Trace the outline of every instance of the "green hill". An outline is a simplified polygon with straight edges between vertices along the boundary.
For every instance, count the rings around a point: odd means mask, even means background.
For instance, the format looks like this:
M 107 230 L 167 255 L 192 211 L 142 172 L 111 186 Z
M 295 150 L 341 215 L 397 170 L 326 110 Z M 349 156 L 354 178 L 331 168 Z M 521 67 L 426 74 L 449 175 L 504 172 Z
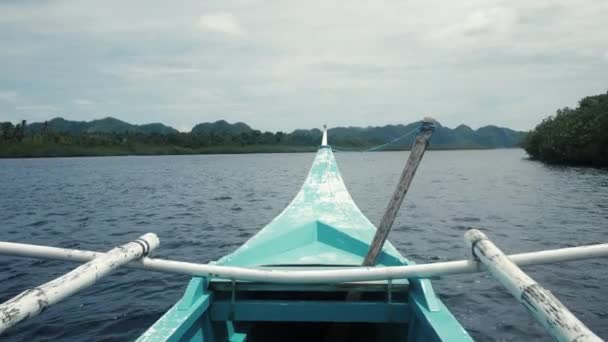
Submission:
M 430 149 L 470 149 L 493 148 L 508 148 L 517 147 L 524 133 L 505 128 L 494 126 L 487 126 L 474 130 L 464 124 L 453 129 L 443 126 L 436 122 L 436 130 L 432 137 Z M 419 123 L 415 122 L 405 125 L 389 125 L 377 127 L 338 127 L 329 129 L 329 135 L 333 145 L 341 144 L 359 146 L 379 145 L 393 140 L 410 133 L 418 127 Z M 410 134 L 390 145 L 390 149 L 406 149 L 410 147 L 416 134 Z M 307 134 L 314 140 L 320 138 L 321 130 L 309 130 Z M 298 130 L 290 134 L 304 135 L 306 131 Z
M 51 130 L 55 132 L 74 134 L 93 133 L 132 133 L 155 134 L 171 134 L 179 132 L 175 129 L 160 123 L 156 123 L 141 125 L 135 125 L 110 117 L 106 118 L 89 121 L 76 121 L 66 120 L 62 118 L 54 118 L 46 123 L 47 129 Z M 39 132 L 44 129 L 45 123 L 33 123 L 27 126 L 31 132 Z
M 432 148 L 441 149 L 498 148 L 517 147 L 522 137 L 522 133 L 506 128 L 494 126 L 487 126 L 474 130 L 464 124 L 452 129 L 437 123 L 436 131 L 432 139 Z M 47 129 L 55 132 L 73 134 L 93 133 L 116 134 L 134 133 L 170 135 L 179 133 L 174 128 L 158 123 L 139 125 L 132 124 L 110 117 L 91 121 L 72 121 L 61 118 L 56 118 L 47 122 Z M 402 136 L 418 127 L 418 122 L 405 125 L 401 124 L 375 127 L 335 127 L 329 130 L 332 145 L 357 148 L 382 144 Z M 262 136 L 261 132 L 242 122 L 230 123 L 224 120 L 197 124 L 192 128 L 191 133 L 197 136 L 204 136 L 209 134 L 230 136 L 243 134 L 255 136 Z M 317 146 L 320 140 L 322 132 L 318 129 L 297 129 L 288 134 L 281 134 L 285 144 L 303 146 Z M 390 149 L 401 149 L 408 148 L 413 142 L 414 134 L 399 140 L 390 146 Z M 27 126 L 30 132 L 41 132 L 44 128 L 44 123 L 34 123 Z M 270 140 L 266 136 L 265 143 Z
M 9 122 L 0 123 L 0 157 L 29 157 L 100 155 L 130 155 L 225 153 L 314 151 L 321 141 L 322 132 L 318 129 L 298 129 L 288 134 L 281 132 L 260 132 L 241 122 L 231 124 L 223 120 L 198 124 L 188 133 L 181 132 L 159 123 L 135 125 L 113 118 L 107 118 L 90 121 L 73 121 L 57 118 L 44 123 L 34 123 L 29 125 L 25 122 L 14 125 Z M 335 148 L 341 150 L 364 151 L 391 141 L 391 145 L 385 146 L 377 150 L 400 150 L 409 149 L 413 141 L 419 122 L 403 125 L 388 125 L 380 127 L 337 127 L 330 129 L 329 142 Z M 467 149 L 516 147 L 523 133 L 504 128 L 489 126 L 474 130 L 463 124 L 452 130 L 437 123 L 435 133 L 431 141 L 430 149 Z
M 225 134 L 235 134 L 248 133 L 253 131 L 253 129 L 245 123 L 239 122 L 231 124 L 224 120 L 220 120 L 212 123 L 202 123 L 198 124 L 192 128 L 191 133 L 196 134 L 208 134 L 212 133 Z

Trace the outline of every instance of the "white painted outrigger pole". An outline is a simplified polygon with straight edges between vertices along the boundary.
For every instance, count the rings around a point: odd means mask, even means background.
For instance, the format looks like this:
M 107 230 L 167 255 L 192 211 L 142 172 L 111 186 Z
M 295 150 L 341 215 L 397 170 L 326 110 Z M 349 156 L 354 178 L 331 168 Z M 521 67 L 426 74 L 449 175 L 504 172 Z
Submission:
M 322 142 L 321 146 L 324 147 L 328 146 L 327 129 L 327 125 L 323 125 L 323 133 Z
M 433 263 L 398 266 L 364 267 L 348 267 L 324 270 L 285 270 L 278 268 L 252 268 L 195 263 L 171 260 L 144 257 L 123 265 L 127 268 L 186 275 L 240 281 L 247 281 L 290 284 L 298 283 L 313 284 L 320 284 L 414 278 L 427 278 L 481 272 L 485 271 L 485 266 L 477 260 L 461 260 Z M 531 252 L 509 255 L 509 259 L 519 266 L 529 266 L 595 258 L 608 257 L 608 243 Z M 4 255 L 66 261 L 71 262 L 88 262 L 103 254 L 99 252 L 7 242 L 0 242 L 0 255 Z
M 524 305 L 536 320 L 543 325 L 548 332 L 559 342 L 594 342 L 603 340 L 593 333 L 579 320 L 555 297 L 525 273 L 497 247 L 481 231 L 473 229 L 465 233 L 465 240 L 471 249 L 471 253 L 486 266 L 488 270 L 520 303 Z
M 159 240 L 156 234 L 148 233 L 131 242 L 115 248 L 104 254 L 100 253 L 90 261 L 66 274 L 40 286 L 25 291 L 4 303 L 0 305 L 0 334 L 10 327 L 22 320 L 36 315 L 49 306 L 60 301 L 89 286 L 118 267 L 145 256 L 159 245 Z

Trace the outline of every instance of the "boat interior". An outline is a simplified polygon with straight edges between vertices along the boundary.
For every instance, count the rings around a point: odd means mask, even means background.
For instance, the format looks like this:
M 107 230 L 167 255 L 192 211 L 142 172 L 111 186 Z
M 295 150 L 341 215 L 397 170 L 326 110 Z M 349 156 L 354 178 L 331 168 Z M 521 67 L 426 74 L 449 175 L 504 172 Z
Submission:
M 407 305 L 407 293 L 409 282 L 403 280 L 389 283 L 385 281 L 357 283 L 298 285 L 282 284 L 267 284 L 240 282 L 212 281 L 209 288 L 214 291 L 216 304 L 212 305 L 210 317 L 224 321 L 231 320 L 236 334 L 247 335 L 247 341 L 275 341 L 284 340 L 287 335 L 293 341 L 321 341 L 338 331 L 343 335 L 343 340 L 356 341 L 384 340 L 383 336 L 393 341 L 407 341 Z M 346 301 L 348 293 L 357 292 L 361 296 L 357 304 Z

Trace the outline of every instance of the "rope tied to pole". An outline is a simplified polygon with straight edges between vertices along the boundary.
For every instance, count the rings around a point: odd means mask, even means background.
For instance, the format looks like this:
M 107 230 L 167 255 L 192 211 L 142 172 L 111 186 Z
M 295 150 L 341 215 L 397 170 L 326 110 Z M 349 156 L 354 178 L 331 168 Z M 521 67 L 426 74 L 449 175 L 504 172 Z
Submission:
M 398 137 L 397 137 L 386 143 L 372 147 L 366 150 L 366 152 L 378 151 L 384 148 L 393 144 L 398 141 L 402 140 L 416 133 L 416 135 L 429 131 L 434 132 L 436 128 L 435 124 L 433 119 L 428 118 L 423 119 L 425 120 L 420 121 L 417 127 Z
M 418 128 L 418 133 L 421 133 L 425 131 L 429 130 L 434 132 L 436 128 L 435 122 L 433 119 L 429 118 L 426 118 L 420 122 L 420 126 Z

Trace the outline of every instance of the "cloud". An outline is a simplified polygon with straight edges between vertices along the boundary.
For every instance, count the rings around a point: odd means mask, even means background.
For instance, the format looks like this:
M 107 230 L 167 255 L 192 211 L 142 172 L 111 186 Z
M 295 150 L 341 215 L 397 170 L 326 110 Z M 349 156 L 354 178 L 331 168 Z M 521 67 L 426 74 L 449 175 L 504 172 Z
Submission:
M 104 113 L 135 123 L 162 122 L 182 129 L 200 122 L 221 119 L 246 122 L 261 130 L 284 130 L 317 126 L 326 120 L 330 125 L 377 125 L 413 121 L 432 111 L 441 123 L 452 127 L 462 123 L 475 127 L 494 124 L 527 130 L 558 108 L 574 105 L 583 96 L 605 92 L 608 87 L 605 19 L 608 15 L 608 1 L 582 0 L 577 3 L 567 0 L 505 0 L 418 1 L 384 0 L 365 2 L 311 0 L 306 2 L 242 0 L 210 1 L 184 0 L 178 6 L 159 0 L 60 1 L 0 1 L 0 116 L 9 119 L 43 120 L 52 113 L 80 120 L 90 120 Z
M 209 32 L 226 34 L 231 35 L 241 35 L 243 31 L 239 22 L 235 16 L 229 13 L 221 12 L 217 12 L 219 13 L 214 13 L 202 15 L 199 19 L 196 26 L 201 30 L 205 32 Z
M 9 103 L 13 104 L 13 103 L 17 102 L 18 96 L 17 92 L 13 91 L 0 91 L 0 101 Z
M 466 38 L 485 36 L 492 36 L 509 34 L 513 32 L 516 22 L 517 16 L 515 11 L 509 8 L 495 7 L 494 8 L 478 9 L 473 10 L 466 14 L 464 18 L 434 33 L 433 36 L 437 38 L 451 39 Z
M 45 112 L 54 113 L 58 111 L 58 108 L 52 105 L 40 104 L 23 104 L 25 105 L 20 105 L 16 106 L 17 111 L 30 112 Z
M 75 99 L 71 102 L 74 104 L 78 106 L 91 106 L 96 104 L 94 101 L 86 99 L 82 99 L 80 97 L 79 99 Z

